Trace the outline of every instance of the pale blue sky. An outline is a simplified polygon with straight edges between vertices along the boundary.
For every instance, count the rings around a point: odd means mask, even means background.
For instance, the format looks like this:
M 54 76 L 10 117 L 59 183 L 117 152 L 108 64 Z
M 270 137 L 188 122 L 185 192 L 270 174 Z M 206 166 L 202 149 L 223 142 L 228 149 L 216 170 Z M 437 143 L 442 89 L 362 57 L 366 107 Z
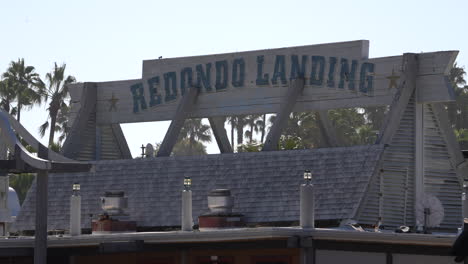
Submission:
M 332 1 L 247 1 L 243 0 L 229 1 L 115 1 L 82 0 L 78 1 L 45 1 L 3 1 L 0 8 L 0 72 L 5 71 L 10 61 L 23 57 L 27 65 L 33 65 L 42 76 L 51 70 L 54 62 L 66 62 L 68 74 L 74 75 L 78 81 L 105 81 L 140 78 L 143 59 L 154 59 L 161 56 L 165 58 L 282 47 L 364 39 L 370 40 L 370 57 L 400 55 L 405 52 L 425 52 L 443 50 L 459 50 L 458 64 L 468 66 L 468 48 L 467 23 L 468 1 L 463 0 L 429 1 Z M 133 155 L 140 153 L 139 145 L 162 140 L 168 125 L 149 124 L 125 125 L 124 130 Z M 37 127 L 47 119 L 44 106 L 22 115 L 22 123 L 32 132 L 37 134 Z M 213 145 L 208 148 L 211 153 L 216 152 L 218 147 Z

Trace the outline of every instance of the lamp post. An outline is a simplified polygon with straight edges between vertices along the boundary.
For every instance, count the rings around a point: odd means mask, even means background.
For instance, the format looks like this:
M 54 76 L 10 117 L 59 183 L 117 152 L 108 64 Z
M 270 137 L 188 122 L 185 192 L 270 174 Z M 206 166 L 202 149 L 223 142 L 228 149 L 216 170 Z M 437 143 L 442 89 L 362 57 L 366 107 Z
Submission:
M 141 155 L 143 159 L 145 156 L 145 147 L 142 143 L 142 146 L 140 147 L 142 151 Z
M 300 226 L 303 228 L 314 228 L 314 211 L 315 207 L 314 202 L 314 187 L 312 181 L 312 174 L 310 170 L 305 170 L 303 176 L 305 183 L 300 186 Z
M 80 190 L 81 188 L 79 183 L 75 182 L 72 186 L 72 194 L 70 200 L 70 235 L 73 236 L 80 235 L 81 233 L 81 201 Z
M 182 213 L 181 219 L 182 221 L 181 226 L 181 230 L 184 231 L 192 231 L 193 229 L 192 207 L 192 191 L 190 190 L 192 182 L 191 178 L 187 176 L 185 176 L 183 182 L 184 188 L 182 192 L 182 210 L 181 215 Z

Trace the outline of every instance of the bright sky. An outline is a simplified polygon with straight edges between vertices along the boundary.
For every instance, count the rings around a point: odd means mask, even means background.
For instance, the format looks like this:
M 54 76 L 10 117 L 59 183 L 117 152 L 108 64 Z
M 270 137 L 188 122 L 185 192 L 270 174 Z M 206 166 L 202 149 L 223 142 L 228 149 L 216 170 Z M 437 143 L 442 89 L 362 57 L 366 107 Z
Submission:
M 229 1 L 176 1 L 126 1 L 82 0 L 78 1 L 40 0 L 3 1 L 0 10 L 0 72 L 4 72 L 12 60 L 24 57 L 26 65 L 32 65 L 43 76 L 52 69 L 54 62 L 67 63 L 67 73 L 76 77 L 78 81 L 106 81 L 141 78 L 142 60 L 151 59 L 211 54 L 365 39 L 370 40 L 370 57 L 381 57 L 402 54 L 406 52 L 426 52 L 444 50 L 459 50 L 458 65 L 468 66 L 468 42 L 466 12 L 468 8 L 468 1 L 459 0 L 433 1 L 402 1 L 398 0 L 384 1 L 315 1 L 311 0 L 299 1 L 247 1 L 243 0 Z M 163 139 L 169 122 L 124 125 L 123 129 L 133 155 L 139 155 L 141 144 L 154 143 Z M 47 114 L 44 106 L 22 114 L 22 122 L 28 130 L 36 135 L 39 126 L 46 120 Z M 218 152 L 217 145 L 211 144 L 208 149 L 210 153 Z M 47 143 L 45 136 L 41 141 Z

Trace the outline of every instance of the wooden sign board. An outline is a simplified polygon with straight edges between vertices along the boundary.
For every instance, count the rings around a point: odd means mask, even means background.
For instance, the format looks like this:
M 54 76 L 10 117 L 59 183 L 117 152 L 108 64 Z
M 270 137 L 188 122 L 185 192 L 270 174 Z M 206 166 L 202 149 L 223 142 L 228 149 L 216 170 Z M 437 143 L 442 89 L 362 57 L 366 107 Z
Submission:
M 97 121 L 101 124 L 171 120 L 174 116 L 178 103 L 189 87 L 194 86 L 200 89 L 195 105 L 189 117 L 206 117 L 250 114 L 273 113 L 277 111 L 286 94 L 291 79 L 305 78 L 303 93 L 295 104 L 294 111 L 309 111 L 351 107 L 360 107 L 384 105 L 390 105 L 399 84 L 399 79 L 403 69 L 402 56 L 398 56 L 368 59 L 368 40 L 265 50 L 190 57 L 150 60 L 143 61 L 143 79 L 97 83 Z M 418 54 L 419 66 L 417 77 L 417 102 L 441 102 L 450 101 L 454 99 L 446 77 L 457 54 L 456 50 L 447 52 L 424 53 Z

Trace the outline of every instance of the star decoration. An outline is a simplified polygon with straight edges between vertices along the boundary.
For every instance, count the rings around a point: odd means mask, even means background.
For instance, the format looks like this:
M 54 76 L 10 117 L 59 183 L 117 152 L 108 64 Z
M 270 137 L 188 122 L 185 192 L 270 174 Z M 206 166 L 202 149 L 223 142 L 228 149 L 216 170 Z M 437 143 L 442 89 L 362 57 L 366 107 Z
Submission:
M 111 98 L 108 100 L 110 104 L 109 111 L 113 111 L 111 110 L 117 111 L 117 107 L 116 105 L 119 100 L 119 99 L 115 97 L 114 93 L 112 93 L 112 98 Z
M 397 81 L 400 77 L 401 76 L 396 75 L 394 69 L 392 69 L 392 75 L 387 77 L 386 78 L 390 80 L 390 81 L 388 89 L 390 89 L 394 87 L 395 88 L 399 87 L 398 86 Z

